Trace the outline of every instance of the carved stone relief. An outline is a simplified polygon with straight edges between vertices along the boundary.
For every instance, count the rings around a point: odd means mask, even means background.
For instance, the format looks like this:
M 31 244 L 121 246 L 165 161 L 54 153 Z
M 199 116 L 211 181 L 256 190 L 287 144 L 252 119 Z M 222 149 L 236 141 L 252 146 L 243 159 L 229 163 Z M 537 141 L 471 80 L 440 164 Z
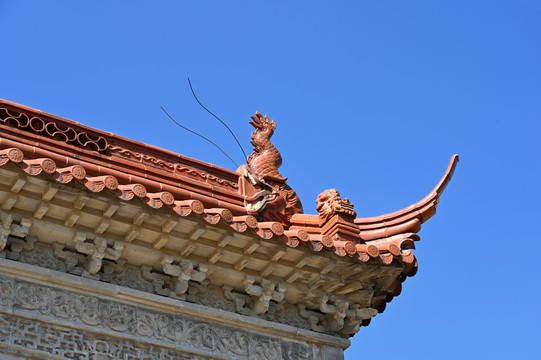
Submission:
M 53 243 L 52 245 L 37 242 L 37 238 L 27 237 L 24 239 L 10 237 L 8 248 L 7 257 L 9 259 L 58 271 L 66 272 L 76 275 L 83 275 L 84 269 L 81 265 L 85 263 L 85 256 L 66 249 L 64 244 Z
M 149 265 L 136 266 L 127 264 L 125 259 L 109 260 L 103 258 L 100 270 L 92 276 L 86 271 L 94 253 L 101 249 L 93 243 L 82 243 L 92 249 L 85 255 L 68 249 L 62 244 L 55 243 L 51 245 L 42 243 L 31 237 L 24 239 L 9 237 L 7 248 L 7 258 L 25 263 L 89 278 L 141 291 L 175 298 L 188 302 L 249 316 L 262 318 L 266 320 L 296 327 L 320 332 L 339 331 L 348 323 L 348 328 L 354 328 L 361 320 L 356 314 L 354 306 L 338 299 L 333 299 L 329 305 L 322 294 L 308 296 L 305 304 L 294 305 L 281 303 L 286 289 L 286 284 L 271 282 L 267 280 L 258 281 L 249 275 L 244 282 L 245 292 L 239 292 L 230 286 L 219 287 L 209 284 L 205 277 L 209 267 L 183 259 L 178 263 L 170 257 L 164 257 L 162 263 L 164 273 L 156 272 Z M 100 251 L 104 254 L 115 249 L 106 247 Z
M 52 325 L 33 320 L 25 319 L 7 315 L 0 315 L 0 350 L 9 354 L 22 356 L 26 359 L 61 359 L 94 360 L 116 359 L 135 360 L 143 359 L 150 360 L 194 360 L 198 359 L 206 360 L 211 358 L 198 355 L 182 354 L 177 351 L 150 345 L 115 339 L 109 337 L 92 334 Z
M 295 306 L 286 304 L 271 302 L 268 310 L 263 317 L 267 320 L 272 321 L 291 326 L 301 328 L 313 330 L 311 327 L 309 322 L 301 318 Z
M 0 347 L 16 348 L 22 351 L 44 351 L 59 358 L 86 359 L 105 359 L 110 358 L 137 359 L 189 359 L 189 356 L 179 357 L 178 351 L 170 352 L 165 348 L 170 347 L 196 352 L 219 354 L 224 358 L 237 357 L 255 359 L 311 359 L 311 351 L 307 345 L 294 344 L 250 333 L 246 331 L 193 320 L 174 315 L 152 311 L 87 295 L 77 294 L 44 286 L 7 278 L 0 278 L 0 314 Z M 46 324 L 34 319 L 30 320 L 15 317 L 20 311 L 29 316 L 37 316 L 57 325 Z M 120 338 L 125 336 L 138 338 L 137 344 L 104 335 L 104 332 L 112 332 Z M 78 328 L 83 325 L 95 328 L 91 333 L 81 330 L 67 330 L 63 326 Z
M 209 286 L 201 285 L 196 283 L 189 287 L 188 293 L 186 297 L 186 301 L 197 304 L 211 307 L 217 309 L 231 312 L 235 312 L 235 306 L 234 301 L 229 300 L 224 296 L 224 292 L 219 288 L 215 286 Z
M 15 257 L 18 257 L 18 260 L 25 263 L 63 272 L 67 272 L 67 267 L 64 261 L 62 261 L 55 257 L 53 248 L 44 244 L 31 242 L 28 245 L 29 251 L 24 251 L 20 252 L 15 250 L 25 245 L 19 244 L 16 247 L 12 242 L 11 247 L 12 250 L 8 258 L 15 260 Z
M 125 264 L 125 261 L 121 260 L 117 262 L 119 263 L 109 262 L 104 263 L 103 270 L 99 275 L 100 277 L 100 281 L 102 281 L 130 288 L 146 292 L 153 293 L 154 291 L 154 285 L 152 279 L 145 278 L 145 269 L 148 273 L 150 271 L 147 266 L 143 269 L 132 265 Z

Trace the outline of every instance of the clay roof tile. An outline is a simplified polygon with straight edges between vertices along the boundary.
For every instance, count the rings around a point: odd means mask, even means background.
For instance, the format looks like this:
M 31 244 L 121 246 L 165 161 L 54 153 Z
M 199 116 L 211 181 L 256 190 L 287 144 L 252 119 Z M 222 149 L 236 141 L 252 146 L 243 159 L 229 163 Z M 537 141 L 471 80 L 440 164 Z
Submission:
M 329 250 L 339 256 L 349 256 L 360 262 L 377 261 L 388 265 L 396 259 L 405 266 L 397 284 L 392 285 L 388 294 L 389 301 L 401 292 L 401 282 L 408 276 L 413 276 L 417 270 L 417 261 L 412 251 L 422 224 L 435 214 L 439 198 L 450 180 L 459 160 L 457 155 L 453 156 L 444 176 L 432 191 L 420 201 L 399 211 L 375 217 L 357 218 L 352 225 L 354 238 L 361 237 L 358 244 L 321 234 L 319 215 L 296 213 L 291 218 L 288 227 L 274 221 L 259 221 L 245 210 L 243 197 L 238 190 L 239 175 L 235 172 L 159 148 L 88 127 L 81 124 L 17 104 L 0 99 L 0 167 L 10 162 L 16 164 L 29 175 L 49 174 L 57 183 L 66 184 L 76 180 L 93 192 L 100 192 L 107 189 L 121 200 L 128 201 L 137 197 L 152 208 L 168 207 L 180 217 L 196 215 L 211 225 L 216 225 L 222 221 L 235 231 L 242 232 L 250 230 L 263 239 L 279 238 L 286 246 L 295 247 L 302 243 L 313 251 Z M 381 312 L 385 309 L 385 301 L 378 301 L 372 305 Z M 368 324 L 369 320 L 363 320 L 362 325 Z

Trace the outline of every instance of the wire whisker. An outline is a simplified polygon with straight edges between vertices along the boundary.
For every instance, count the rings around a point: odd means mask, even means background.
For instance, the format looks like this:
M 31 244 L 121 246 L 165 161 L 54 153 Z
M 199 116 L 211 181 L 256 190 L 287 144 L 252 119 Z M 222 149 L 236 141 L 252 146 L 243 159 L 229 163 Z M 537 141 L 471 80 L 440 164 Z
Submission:
M 210 114 L 222 123 L 229 131 L 236 141 L 245 157 L 243 158 L 247 159 L 247 156 L 242 146 L 232 131 L 227 125 L 226 123 L 213 113 L 204 106 L 197 97 L 195 93 L 190 80 L 189 77 L 187 79 L 192 93 L 198 104 Z
M 202 135 L 184 126 L 179 123 L 161 106 L 160 107 L 164 112 L 175 124 L 188 131 L 204 139 L 212 144 L 217 148 L 232 161 L 234 165 L 238 168 L 238 166 L 232 158 L 221 148 L 215 143 L 209 139 Z

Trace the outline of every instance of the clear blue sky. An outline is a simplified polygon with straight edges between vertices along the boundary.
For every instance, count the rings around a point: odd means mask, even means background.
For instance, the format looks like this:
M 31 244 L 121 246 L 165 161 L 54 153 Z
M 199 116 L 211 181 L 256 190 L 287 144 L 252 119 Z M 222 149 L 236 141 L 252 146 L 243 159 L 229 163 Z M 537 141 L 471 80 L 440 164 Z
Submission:
M 541 1 L 484 1 L 286 2 L 186 1 L 87 1 L 0 1 L 0 23 L 2 35 L 0 97 L 234 170 L 230 161 L 205 142 L 175 126 L 160 111 L 161 104 L 182 123 L 216 141 L 240 163 L 243 155 L 227 132 L 194 102 L 185 79 L 189 75 L 200 99 L 232 127 L 246 149 L 251 151 L 249 118 L 256 110 L 267 114 L 279 124 L 273 140 L 285 159 L 281 171 L 301 197 L 306 212 L 315 213 L 315 198 L 325 189 L 336 188 L 353 202 L 359 216 L 374 216 L 401 209 L 421 199 L 437 184 L 454 152 L 462 157 L 454 178 L 443 196 L 436 216 L 423 226 L 416 252 L 420 265 L 418 274 L 405 282 L 402 294 L 355 336 L 345 358 L 456 359 L 496 359 L 541 358 L 538 342 L 541 333 L 540 242 L 535 228 L 540 224 L 541 42 Z

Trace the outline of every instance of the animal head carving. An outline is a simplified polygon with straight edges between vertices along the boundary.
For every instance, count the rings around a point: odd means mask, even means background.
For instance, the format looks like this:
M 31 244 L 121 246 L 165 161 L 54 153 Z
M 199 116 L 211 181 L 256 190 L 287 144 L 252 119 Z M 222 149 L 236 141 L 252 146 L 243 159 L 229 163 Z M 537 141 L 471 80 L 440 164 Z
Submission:
M 251 135 L 251 143 L 254 147 L 254 152 L 258 153 L 262 150 L 261 146 L 265 139 L 267 140 L 271 138 L 276 128 L 276 124 L 275 121 L 271 121 L 267 115 L 263 116 L 263 115 L 256 111 L 255 116 L 251 116 L 252 120 L 250 123 L 256 129 Z
M 356 213 L 353 209 L 354 205 L 347 199 L 342 199 L 339 193 L 336 189 L 330 189 L 325 191 L 318 195 L 316 202 L 317 206 L 315 207 L 319 214 L 320 222 L 322 224 L 329 220 L 333 216 L 337 213 L 343 213 L 352 217 L 356 217 Z

